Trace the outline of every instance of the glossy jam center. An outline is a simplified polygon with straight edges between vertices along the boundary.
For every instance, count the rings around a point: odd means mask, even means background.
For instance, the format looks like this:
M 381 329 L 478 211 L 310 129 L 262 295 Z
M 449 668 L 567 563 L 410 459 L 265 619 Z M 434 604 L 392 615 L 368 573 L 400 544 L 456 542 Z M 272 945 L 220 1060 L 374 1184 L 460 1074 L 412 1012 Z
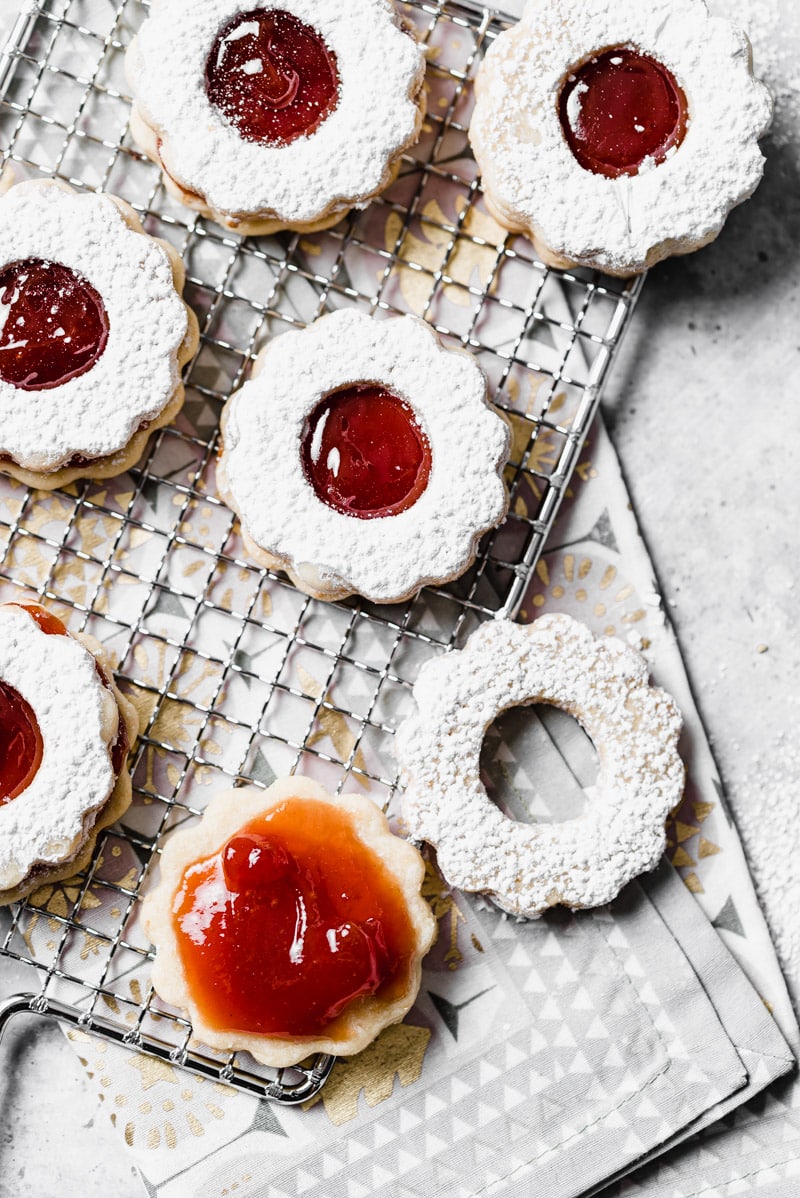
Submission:
M 41 763 L 43 748 L 42 738 L 35 714 L 30 706 L 15 689 L 0 680 L 0 805 L 11 801 L 31 784 Z M 32 616 L 46 633 L 65 633 L 66 629 L 62 623 L 39 605 L 29 604 L 17 604 Z
M 15 689 L 0 680 L 0 805 L 10 802 L 25 790 L 33 780 L 41 763 L 43 748 L 42 738 L 36 717 L 30 705 Z
M 350 1003 L 371 994 L 393 999 L 406 989 L 415 936 L 399 888 L 378 857 L 357 838 L 349 815 L 317 800 L 296 799 L 283 803 L 241 829 L 217 854 L 187 868 L 174 908 L 175 929 L 188 985 L 204 1018 L 215 1028 L 278 1036 L 337 1036 L 336 1019 Z
M 283 146 L 315 131 L 336 107 L 339 97 L 339 81 L 336 58 L 315 29 L 287 11 L 279 10 L 241 12 L 221 30 L 214 42 L 206 64 L 206 90 L 210 100 L 234 126 L 243 138 L 253 142 Z
M 663 162 L 672 148 L 679 146 L 685 135 L 688 121 L 688 107 L 685 95 L 670 71 L 652 58 L 625 47 L 618 47 L 604 52 L 591 59 L 570 76 L 563 87 L 560 98 L 560 119 L 566 139 L 576 159 L 584 169 L 611 178 L 636 173 L 648 158 L 657 164 Z
M 328 395 L 311 414 L 304 431 L 301 450 L 304 471 L 319 498 L 336 511 L 364 519 L 396 515 L 412 506 L 426 490 L 431 470 L 431 452 L 429 443 L 410 405 L 376 383 L 359 383 Z
M 109 326 L 102 298 L 90 283 L 67 266 L 40 259 L 25 259 L 6 266 L 0 271 L 0 378 L 23 390 L 36 391 L 58 386 L 85 373 L 93 367 L 106 348 Z

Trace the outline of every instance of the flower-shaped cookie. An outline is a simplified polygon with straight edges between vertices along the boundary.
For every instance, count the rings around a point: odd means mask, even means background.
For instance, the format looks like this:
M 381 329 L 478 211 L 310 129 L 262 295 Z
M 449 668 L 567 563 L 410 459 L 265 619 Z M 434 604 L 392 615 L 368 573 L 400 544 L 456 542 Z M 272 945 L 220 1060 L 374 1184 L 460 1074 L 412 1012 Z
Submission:
M 51 489 L 82 477 L 103 478 L 121 473 L 141 457 L 149 432 L 172 421 L 184 401 L 181 367 L 192 356 L 198 340 L 197 321 L 179 295 L 185 278 L 182 262 L 173 248 L 147 235 L 132 209 L 113 195 L 78 194 L 59 182 L 47 180 L 19 183 L 0 198 L 0 469 L 30 485 Z
M 70 876 L 86 865 L 100 830 L 116 820 L 131 803 L 131 783 L 125 760 L 139 728 L 134 707 L 118 692 L 101 646 L 90 637 L 69 634 L 59 620 L 38 605 L 0 605 L 0 905 L 18 900 L 42 884 Z
M 436 923 L 420 892 L 425 866 L 415 847 L 391 834 L 385 817 L 371 800 L 361 795 L 331 796 L 314 781 L 296 776 L 275 782 L 266 792 L 250 786 L 216 795 L 197 826 L 170 835 L 161 857 L 161 883 L 143 903 L 144 926 L 157 949 L 152 983 L 163 1000 L 188 1011 L 197 1037 L 218 1050 L 247 1051 L 264 1064 L 285 1068 L 317 1053 L 351 1055 L 364 1049 L 384 1028 L 403 1019 L 419 992 L 422 958 L 433 941 Z
M 287 228 L 306 231 L 330 226 L 355 204 L 362 204 L 386 188 L 397 173 L 402 152 L 418 137 L 424 111 L 424 54 L 387 0 L 255 0 L 244 10 L 237 0 L 209 0 L 189 6 L 182 0 L 152 0 L 150 16 L 129 49 L 125 65 L 135 99 L 130 129 L 143 151 L 162 167 L 167 188 L 181 201 L 227 227 L 246 234 L 264 234 Z
M 711 16 L 702 0 L 529 0 L 519 24 L 496 38 L 476 78 L 477 102 L 468 133 L 482 174 L 487 201 L 499 221 L 510 230 L 527 233 L 544 262 L 559 267 L 584 265 L 622 276 L 635 274 L 670 255 L 691 252 L 716 238 L 731 208 L 751 195 L 761 178 L 764 161 L 756 141 L 770 125 L 772 106 L 768 90 L 753 77 L 750 47 L 746 35 L 725 20 Z
M 444 349 L 431 327 L 412 316 L 377 321 L 356 310 L 342 310 L 323 317 L 302 331 L 285 333 L 269 343 L 258 359 L 254 377 L 228 400 L 222 419 L 223 446 L 217 476 L 220 494 L 240 517 L 248 553 L 263 567 L 285 570 L 299 588 L 321 599 L 338 599 L 355 592 L 381 604 L 403 600 L 428 583 L 446 581 L 464 572 L 474 558 L 479 537 L 503 519 L 508 503 L 501 472 L 509 451 L 508 424 L 487 404 L 485 376 L 470 354 Z
M 676 748 L 682 718 L 669 694 L 648 684 L 648 668 L 642 656 L 615 638 L 595 639 L 588 628 L 566 615 L 553 614 L 525 626 L 505 621 L 483 624 L 461 649 L 426 662 L 413 689 L 418 709 L 397 731 L 396 750 L 404 784 L 403 811 L 410 834 L 435 846 L 439 867 L 452 886 L 489 894 L 500 907 L 516 915 L 537 916 L 551 906 L 594 907 L 610 901 L 629 880 L 656 865 L 665 847 L 665 818 L 681 799 L 685 770 Z M 580 817 L 553 824 L 525 824 L 506 817 L 489 798 L 480 778 L 480 751 L 486 729 L 506 708 L 534 703 L 553 704 L 575 717 L 593 741 L 600 762 L 595 791 Z

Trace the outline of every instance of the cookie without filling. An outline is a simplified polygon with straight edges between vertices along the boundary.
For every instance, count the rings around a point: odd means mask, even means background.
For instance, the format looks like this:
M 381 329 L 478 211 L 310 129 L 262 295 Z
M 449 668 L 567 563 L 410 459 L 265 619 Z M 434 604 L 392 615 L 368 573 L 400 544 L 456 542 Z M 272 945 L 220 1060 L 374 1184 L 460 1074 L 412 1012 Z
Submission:
M 488 894 L 502 909 L 519 916 L 537 916 L 552 906 L 593 907 L 609 902 L 630 879 L 656 866 L 665 846 L 665 819 L 681 798 L 685 771 L 676 747 L 682 721 L 672 697 L 648 683 L 648 667 L 642 656 L 616 638 L 595 638 L 588 628 L 565 614 L 550 614 L 526 626 L 502 620 L 482 624 L 461 649 L 430 660 L 421 669 L 413 690 L 418 710 L 399 727 L 395 743 L 403 784 L 402 809 L 410 834 L 435 846 L 439 867 L 452 886 Z M 480 751 L 487 727 L 506 708 L 534 703 L 551 704 L 575 716 L 593 742 L 600 762 L 596 787 L 581 816 L 558 823 L 522 823 L 506 817 L 490 799 L 480 778 Z

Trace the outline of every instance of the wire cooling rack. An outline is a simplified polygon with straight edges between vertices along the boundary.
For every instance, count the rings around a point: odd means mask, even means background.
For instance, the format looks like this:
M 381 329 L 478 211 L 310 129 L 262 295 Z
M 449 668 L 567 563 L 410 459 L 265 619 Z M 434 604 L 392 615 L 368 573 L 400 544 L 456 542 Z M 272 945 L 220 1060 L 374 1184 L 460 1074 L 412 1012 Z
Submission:
M 428 51 L 428 115 L 421 138 L 389 191 L 327 232 L 241 240 L 171 201 L 155 166 L 136 151 L 129 136 L 123 52 L 147 12 L 141 0 L 29 0 L 0 61 L 0 143 L 3 163 L 17 178 L 55 176 L 81 189 L 115 191 L 135 207 L 149 232 L 175 244 L 187 265 L 186 297 L 201 318 L 202 339 L 187 374 L 187 403 L 176 425 L 156 433 L 139 467 L 114 480 L 43 494 L 0 479 L 0 593 L 5 600 L 38 597 L 77 630 L 93 633 L 119 663 L 118 680 L 139 710 L 143 730 L 132 758 L 134 804 L 121 823 L 101 836 L 89 870 L 66 883 L 44 887 L 0 918 L 0 953 L 30 980 L 24 993 L 0 1005 L 0 1028 L 20 1010 L 52 1016 L 281 1103 L 301 1102 L 316 1094 L 333 1062 L 324 1056 L 297 1070 L 265 1070 L 244 1054 L 219 1055 L 192 1041 L 190 1024 L 162 1005 L 149 986 L 150 950 L 136 914 L 164 833 L 199 816 L 216 789 L 247 781 L 264 786 L 293 770 L 309 774 L 334 791 L 365 790 L 391 815 L 396 776 L 391 751 L 393 729 L 409 708 L 411 686 L 422 661 L 455 645 L 482 619 L 515 614 L 569 481 L 640 286 L 581 271 L 561 273 L 543 267 L 524 238 L 505 236 L 486 211 L 467 137 L 474 74 L 488 45 L 509 22 L 496 11 L 454 3 L 401 4 Z M 245 559 L 236 522 L 215 494 L 214 463 L 219 411 L 265 341 L 337 307 L 353 305 L 378 317 L 410 311 L 430 321 L 446 342 L 471 349 L 488 375 L 494 400 L 512 419 L 511 508 L 506 524 L 485 540 L 475 564 L 463 578 L 398 606 L 378 607 L 355 600 L 329 606 L 305 597 L 279 575 L 257 569 Z

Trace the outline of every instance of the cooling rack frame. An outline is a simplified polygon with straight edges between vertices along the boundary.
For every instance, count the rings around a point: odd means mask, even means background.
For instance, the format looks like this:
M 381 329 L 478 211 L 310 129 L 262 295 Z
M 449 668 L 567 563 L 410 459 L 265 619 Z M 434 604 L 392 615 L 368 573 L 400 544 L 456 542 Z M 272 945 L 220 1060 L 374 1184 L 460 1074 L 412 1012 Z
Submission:
M 0 1038 L 9 1020 L 25 1012 L 50 1017 L 282 1104 L 306 1102 L 316 1096 L 334 1061 L 324 1056 L 297 1070 L 265 1070 L 241 1054 L 215 1054 L 192 1042 L 191 1026 L 132 978 L 146 975 L 150 949 L 137 934 L 136 911 L 165 831 L 202 813 L 198 776 L 225 785 L 268 784 L 267 748 L 280 749 L 284 772 L 316 770 L 337 794 L 346 784 L 368 786 L 391 816 L 396 779 L 389 749 L 395 718 L 383 692 L 408 697 L 415 670 L 428 655 L 454 647 L 480 619 L 515 617 L 586 440 L 605 380 L 643 284 L 584 271 L 554 272 L 537 260 L 525 238 L 500 236 L 483 207 L 479 179 L 466 142 L 471 80 L 485 48 L 510 21 L 495 9 L 439 0 L 410 0 L 400 6 L 429 50 L 429 113 L 419 146 L 405 156 L 399 180 L 387 193 L 328 232 L 243 240 L 169 201 L 154 168 L 129 140 L 121 58 L 132 31 L 147 12 L 143 0 L 28 0 L 0 57 L 0 163 L 19 177 L 57 177 L 83 190 L 112 190 L 130 202 L 149 231 L 172 241 L 187 260 L 187 296 L 201 320 L 201 345 L 185 372 L 191 401 L 176 426 L 155 433 L 141 462 L 120 484 L 85 483 L 48 496 L 9 484 L 0 507 L 0 594 L 9 599 L 21 592 L 55 606 L 74 630 L 96 634 L 120 661 L 119 682 L 150 713 L 132 759 L 135 814 L 100 836 L 92 863 L 73 883 L 17 905 L 0 925 L 0 955 L 30 970 L 31 987 L 0 1004 Z M 509 521 L 486 539 L 466 578 L 387 609 L 355 601 L 326 606 L 297 593 L 283 577 L 255 567 L 241 553 L 234 521 L 210 487 L 216 446 L 215 412 L 244 377 L 264 339 L 349 303 L 380 317 L 411 310 L 429 321 L 445 341 L 473 351 L 487 370 L 493 399 L 515 424 Z M 239 737 L 238 765 L 213 759 L 206 734 L 222 709 L 229 736 Z M 164 711 L 184 706 L 198 723 L 190 749 L 171 738 Z M 223 653 L 198 642 L 198 626 L 214 614 L 232 628 Z M 233 714 L 226 693 L 240 683 L 261 693 L 261 714 Z M 368 682 L 369 696 L 343 703 L 336 679 L 343 670 Z M 210 671 L 208 694 L 187 698 L 184 665 Z M 250 642 L 260 632 L 270 638 L 271 677 L 264 678 Z M 303 703 L 305 733 L 289 732 L 274 712 Z M 188 558 L 206 585 L 176 584 L 172 563 Z M 155 681 L 139 668 L 144 644 L 165 660 Z M 219 576 L 233 576 L 242 584 L 231 605 L 220 597 Z M 313 677 L 287 678 L 287 661 L 311 661 Z M 136 611 L 113 609 L 116 592 L 137 593 Z M 382 651 L 360 655 L 353 649 L 366 629 Z M 156 559 L 140 563 L 136 552 L 156 541 Z M 120 878 L 113 863 L 121 857 L 139 862 Z M 276 606 L 292 611 L 284 628 L 275 624 Z M 163 630 L 152 623 L 158 610 L 168 622 Z M 195 528 L 199 509 L 211 531 Z M 84 532 L 103 525 L 106 538 Z M 249 293 L 260 272 L 262 291 Z M 83 570 L 83 590 L 72 585 Z

